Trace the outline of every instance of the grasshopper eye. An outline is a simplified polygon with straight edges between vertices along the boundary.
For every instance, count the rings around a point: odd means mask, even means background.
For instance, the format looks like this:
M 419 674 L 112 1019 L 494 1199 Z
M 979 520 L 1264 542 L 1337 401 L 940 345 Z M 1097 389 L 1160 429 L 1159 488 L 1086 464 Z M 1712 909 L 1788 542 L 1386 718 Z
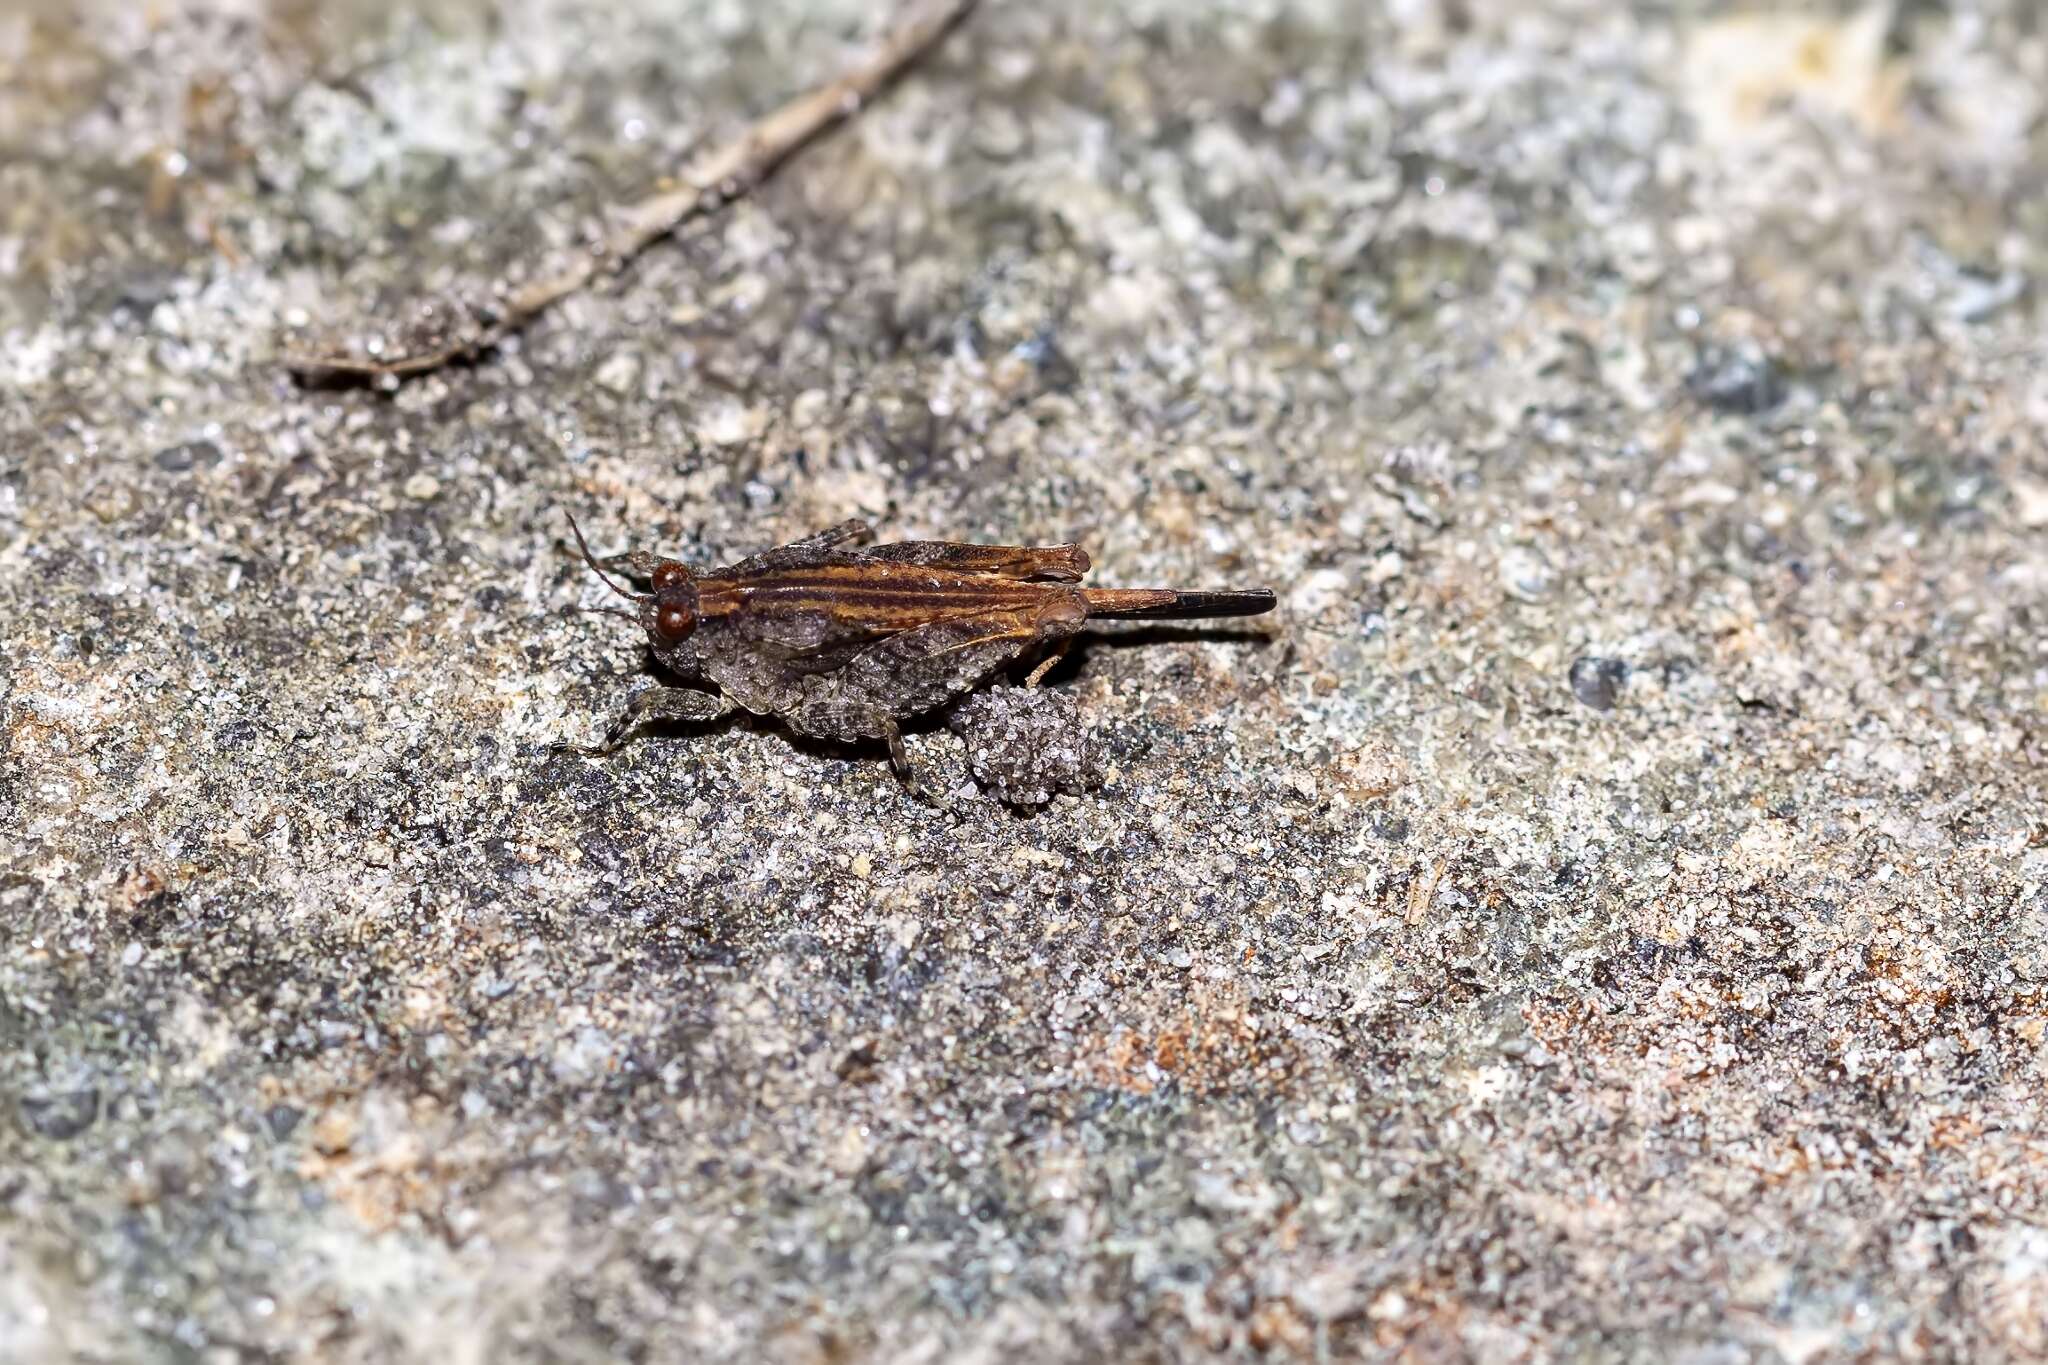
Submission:
M 665 560 L 654 569 L 651 581 L 656 592 L 681 585 L 689 581 L 690 573 L 686 566 L 677 562 Z
M 687 604 L 680 602 L 670 602 L 659 605 L 654 618 L 653 632 L 660 642 L 671 645 L 678 643 L 692 632 L 696 623 L 694 613 Z

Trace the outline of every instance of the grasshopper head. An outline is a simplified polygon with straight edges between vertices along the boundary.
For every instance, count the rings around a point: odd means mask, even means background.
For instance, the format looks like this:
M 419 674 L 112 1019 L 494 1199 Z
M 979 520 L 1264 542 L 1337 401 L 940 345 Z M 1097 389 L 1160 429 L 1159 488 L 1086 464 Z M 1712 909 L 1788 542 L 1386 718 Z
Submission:
M 679 644 L 693 632 L 697 624 L 697 591 L 693 576 L 687 566 L 673 560 L 663 560 L 652 572 L 652 593 L 640 599 L 642 623 L 658 647 L 672 647 Z
M 614 593 L 632 603 L 633 610 L 607 607 L 584 608 L 636 621 L 646 630 L 657 649 L 674 648 L 696 629 L 698 600 L 694 577 L 686 565 L 666 558 L 657 562 L 650 576 L 653 592 L 638 595 L 619 584 L 592 555 L 572 515 L 568 520 L 585 563 Z M 638 557 L 625 556 L 630 561 Z

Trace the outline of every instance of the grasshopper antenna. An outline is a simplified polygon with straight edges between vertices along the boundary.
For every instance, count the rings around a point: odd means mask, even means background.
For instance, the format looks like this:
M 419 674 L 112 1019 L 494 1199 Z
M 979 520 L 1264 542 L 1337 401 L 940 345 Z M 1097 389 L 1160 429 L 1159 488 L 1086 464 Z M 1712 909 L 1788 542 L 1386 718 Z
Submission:
M 572 514 L 565 511 L 565 516 L 568 520 L 584 560 L 588 565 L 612 591 L 629 600 L 637 602 L 641 600 L 639 595 L 632 593 L 621 587 L 611 578 L 593 556 Z

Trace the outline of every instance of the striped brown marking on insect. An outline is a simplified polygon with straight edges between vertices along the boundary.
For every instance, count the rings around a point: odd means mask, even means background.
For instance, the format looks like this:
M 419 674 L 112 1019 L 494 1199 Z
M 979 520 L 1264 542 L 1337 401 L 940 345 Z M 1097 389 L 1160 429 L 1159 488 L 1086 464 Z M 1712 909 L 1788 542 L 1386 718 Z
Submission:
M 699 576 L 702 582 L 729 582 L 758 589 L 769 587 L 798 586 L 827 590 L 843 587 L 872 587 L 906 591 L 984 593 L 1027 593 L 1046 590 L 1050 585 L 931 565 L 847 557 L 844 561 L 798 566 L 782 566 L 751 570 L 718 570 Z
M 906 629 L 932 621 L 997 612 L 1034 610 L 1053 600 L 1072 598 L 1076 589 L 975 574 L 957 574 L 885 563 L 860 565 L 827 565 L 795 570 L 774 570 L 729 580 L 699 579 L 699 616 L 724 617 L 741 611 L 758 615 L 823 613 L 837 622 L 858 624 L 877 630 Z

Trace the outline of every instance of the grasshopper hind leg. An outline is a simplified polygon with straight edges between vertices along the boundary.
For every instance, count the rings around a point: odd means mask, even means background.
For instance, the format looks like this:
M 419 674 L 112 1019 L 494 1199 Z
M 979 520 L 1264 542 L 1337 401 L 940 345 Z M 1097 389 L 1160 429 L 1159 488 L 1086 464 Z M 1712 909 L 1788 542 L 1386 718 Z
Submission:
M 827 549 L 847 543 L 856 543 L 871 537 L 873 533 L 871 525 L 863 519 L 851 518 L 833 526 L 800 538 L 778 548 L 785 550 L 810 550 Z
M 832 677 L 825 687 L 782 715 L 794 731 L 820 738 L 844 741 L 883 739 L 889 745 L 893 766 L 919 796 L 930 799 L 930 794 L 910 766 L 897 719 L 926 712 L 973 688 L 1039 642 L 1062 640 L 1085 620 L 1085 610 L 1077 599 L 1053 601 L 1035 610 L 986 612 L 932 623 L 886 638 L 860 652 Z
M 1085 610 L 1075 597 L 1054 600 L 1032 609 L 985 612 L 931 623 L 881 640 L 854 657 L 838 675 L 833 700 L 871 703 L 900 718 L 932 709 L 977 686 L 1033 648 L 1071 635 L 1085 619 Z

